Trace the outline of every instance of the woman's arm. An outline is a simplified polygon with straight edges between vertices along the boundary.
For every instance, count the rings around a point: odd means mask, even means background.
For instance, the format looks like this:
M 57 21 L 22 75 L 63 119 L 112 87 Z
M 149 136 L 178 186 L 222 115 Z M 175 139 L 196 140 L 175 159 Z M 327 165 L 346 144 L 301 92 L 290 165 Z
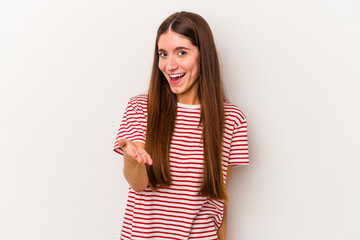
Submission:
M 222 222 L 218 230 L 218 239 L 221 240 L 226 240 L 226 235 L 227 217 L 227 201 L 225 201 L 224 205 L 224 209 L 223 218 Z M 226 184 L 225 186 L 227 190 L 227 187 L 230 177 L 233 167 L 234 166 L 228 166 L 227 174 L 226 179 Z
M 123 170 L 124 176 L 127 181 L 131 187 L 134 191 L 139 192 L 143 190 L 147 187 L 149 182 L 147 172 L 145 167 L 145 163 L 152 165 L 152 160 L 148 153 L 145 150 L 145 144 L 141 142 L 132 142 L 128 140 L 124 139 L 118 139 L 119 146 L 124 150 L 124 166 Z

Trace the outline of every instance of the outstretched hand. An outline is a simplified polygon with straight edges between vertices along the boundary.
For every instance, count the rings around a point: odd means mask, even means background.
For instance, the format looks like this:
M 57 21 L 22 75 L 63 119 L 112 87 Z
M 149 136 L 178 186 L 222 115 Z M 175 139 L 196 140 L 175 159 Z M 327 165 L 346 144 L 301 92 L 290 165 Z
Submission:
M 139 163 L 143 163 L 143 164 L 147 163 L 148 165 L 152 165 L 152 160 L 150 156 L 146 151 L 145 149 L 130 141 L 126 139 L 119 139 L 118 142 L 119 145 L 125 153 L 135 160 Z

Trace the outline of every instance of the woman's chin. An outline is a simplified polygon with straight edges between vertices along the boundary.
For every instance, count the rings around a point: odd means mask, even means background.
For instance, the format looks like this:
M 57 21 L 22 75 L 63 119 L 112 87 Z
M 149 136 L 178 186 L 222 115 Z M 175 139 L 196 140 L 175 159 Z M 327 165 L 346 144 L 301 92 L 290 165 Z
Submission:
M 177 95 L 182 93 L 181 89 L 177 88 L 175 88 L 171 87 L 171 91 L 175 94 Z

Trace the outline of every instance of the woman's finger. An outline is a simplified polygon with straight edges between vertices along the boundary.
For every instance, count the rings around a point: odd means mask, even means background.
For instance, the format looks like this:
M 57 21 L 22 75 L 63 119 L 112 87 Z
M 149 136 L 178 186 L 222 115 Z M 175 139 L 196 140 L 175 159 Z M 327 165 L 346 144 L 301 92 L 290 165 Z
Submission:
M 144 159 L 142 155 L 140 154 L 139 153 L 136 159 L 138 162 L 139 163 L 144 163 Z
M 152 165 L 152 160 L 150 156 L 145 149 L 141 149 L 143 158 L 145 159 L 147 164 Z
M 147 164 L 150 165 L 152 165 L 152 160 L 149 154 L 146 153 Z
M 126 143 L 126 139 L 120 139 L 117 141 L 119 146 L 120 147 L 122 148 L 125 147 L 127 142 Z

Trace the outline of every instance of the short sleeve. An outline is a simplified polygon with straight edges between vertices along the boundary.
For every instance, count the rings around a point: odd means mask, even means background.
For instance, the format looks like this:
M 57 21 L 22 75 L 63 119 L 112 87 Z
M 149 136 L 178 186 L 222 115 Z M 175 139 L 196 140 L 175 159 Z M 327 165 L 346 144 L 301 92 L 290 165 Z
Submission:
M 243 116 L 241 120 L 238 121 L 235 125 L 231 141 L 229 159 L 229 165 L 239 166 L 244 165 L 249 165 L 248 141 L 247 134 L 247 122 L 245 117 Z
M 118 131 L 114 147 L 114 151 L 122 155 L 123 155 L 123 151 L 118 144 L 118 139 L 124 138 L 134 142 L 141 142 L 145 143 L 146 129 L 146 117 L 144 111 L 135 97 L 130 99 L 126 108 L 120 127 Z

